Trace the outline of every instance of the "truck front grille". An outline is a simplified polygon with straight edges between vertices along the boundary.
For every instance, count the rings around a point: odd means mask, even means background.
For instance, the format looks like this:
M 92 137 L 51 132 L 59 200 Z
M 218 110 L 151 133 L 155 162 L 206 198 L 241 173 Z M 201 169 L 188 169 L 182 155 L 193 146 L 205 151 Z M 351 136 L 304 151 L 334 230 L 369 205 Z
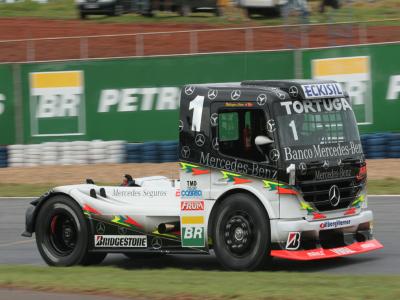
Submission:
M 298 184 L 303 194 L 304 200 L 312 204 L 317 210 L 322 211 L 327 211 L 346 208 L 353 202 L 358 194 L 362 190 L 363 184 L 357 182 L 355 177 L 348 177 L 346 178 L 342 178 L 326 180 L 322 181 L 308 180 L 300 181 Z M 338 205 L 334 207 L 329 200 L 329 189 L 334 185 L 338 186 L 340 193 L 340 201 Z

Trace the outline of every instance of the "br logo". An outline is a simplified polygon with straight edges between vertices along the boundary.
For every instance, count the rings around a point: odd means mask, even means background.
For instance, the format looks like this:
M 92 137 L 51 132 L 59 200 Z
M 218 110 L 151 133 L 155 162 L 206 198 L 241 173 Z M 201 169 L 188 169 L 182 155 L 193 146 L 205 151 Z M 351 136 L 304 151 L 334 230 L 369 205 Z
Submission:
M 30 108 L 31 124 L 31 132 L 32 136 L 59 135 L 77 135 L 85 133 L 85 121 L 84 110 L 85 112 L 83 73 L 82 71 L 60 71 L 58 72 L 38 72 L 30 73 L 30 92 L 31 104 Z
M 203 247 L 204 245 L 204 227 L 199 227 L 191 226 L 189 227 L 183 227 L 183 231 L 182 246 L 185 247 Z

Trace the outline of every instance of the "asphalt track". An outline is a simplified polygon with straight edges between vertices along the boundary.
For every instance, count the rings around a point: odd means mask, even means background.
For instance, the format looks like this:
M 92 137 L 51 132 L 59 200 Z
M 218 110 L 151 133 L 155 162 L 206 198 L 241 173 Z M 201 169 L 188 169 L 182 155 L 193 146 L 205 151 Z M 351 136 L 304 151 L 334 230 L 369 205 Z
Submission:
M 278 259 L 274 259 L 271 271 L 277 271 L 317 272 L 343 274 L 400 274 L 400 196 L 369 196 L 369 206 L 373 211 L 375 216 L 374 229 L 376 238 L 384 244 L 384 249 L 369 253 L 330 260 L 326 260 L 307 262 L 299 262 Z M 16 264 L 45 265 L 37 250 L 34 238 L 24 238 L 20 236 L 24 229 L 24 215 L 30 199 L 4 199 L 0 200 L 0 264 Z M 108 255 L 102 265 L 114 266 L 126 269 L 161 269 L 166 268 L 216 270 L 222 270 L 214 255 L 168 255 L 160 258 L 136 261 L 130 260 L 119 254 Z

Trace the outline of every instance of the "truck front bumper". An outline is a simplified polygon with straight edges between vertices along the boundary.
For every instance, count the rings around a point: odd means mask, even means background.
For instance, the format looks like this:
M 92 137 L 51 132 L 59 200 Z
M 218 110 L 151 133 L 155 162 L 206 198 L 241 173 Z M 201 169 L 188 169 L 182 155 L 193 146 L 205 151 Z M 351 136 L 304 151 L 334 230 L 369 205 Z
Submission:
M 331 219 L 325 219 L 314 221 L 309 221 L 302 219 L 281 219 L 271 220 L 271 239 L 273 247 L 271 252 L 271 256 L 295 260 L 311 260 L 331 258 L 363 253 L 383 248 L 383 245 L 373 238 L 372 233 L 372 225 L 373 215 L 371 211 L 363 211 L 356 215 Z

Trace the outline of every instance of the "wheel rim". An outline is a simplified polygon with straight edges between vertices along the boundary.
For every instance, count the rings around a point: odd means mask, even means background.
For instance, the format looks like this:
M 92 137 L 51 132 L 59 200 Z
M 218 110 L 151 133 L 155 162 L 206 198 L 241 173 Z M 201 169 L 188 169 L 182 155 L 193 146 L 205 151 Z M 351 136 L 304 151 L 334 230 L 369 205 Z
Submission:
M 68 214 L 64 212 L 60 212 L 52 215 L 50 219 L 49 226 L 49 232 L 48 239 L 50 245 L 56 253 L 60 256 L 66 256 L 72 253 L 75 248 L 77 239 L 77 229 L 73 217 Z
M 247 255 L 251 251 L 254 240 L 254 224 L 252 219 L 246 212 L 238 211 L 228 217 L 224 227 L 224 240 L 226 248 L 234 255 L 240 257 Z

